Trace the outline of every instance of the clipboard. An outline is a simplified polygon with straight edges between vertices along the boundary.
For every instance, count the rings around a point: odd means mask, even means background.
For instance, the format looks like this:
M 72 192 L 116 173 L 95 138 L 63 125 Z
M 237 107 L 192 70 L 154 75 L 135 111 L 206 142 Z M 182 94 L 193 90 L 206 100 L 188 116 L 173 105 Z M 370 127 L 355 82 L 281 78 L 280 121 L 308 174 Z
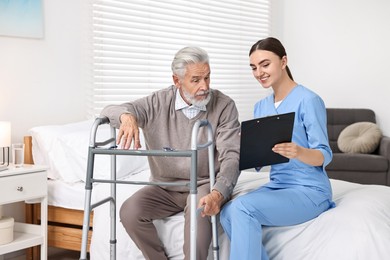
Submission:
M 288 162 L 289 159 L 272 151 L 272 147 L 276 144 L 286 142 L 291 142 L 295 116 L 295 112 L 289 112 L 291 113 L 280 114 L 248 120 L 241 123 L 240 148 L 240 156 L 239 169 L 243 170 L 251 168 L 260 167 L 275 164 Z

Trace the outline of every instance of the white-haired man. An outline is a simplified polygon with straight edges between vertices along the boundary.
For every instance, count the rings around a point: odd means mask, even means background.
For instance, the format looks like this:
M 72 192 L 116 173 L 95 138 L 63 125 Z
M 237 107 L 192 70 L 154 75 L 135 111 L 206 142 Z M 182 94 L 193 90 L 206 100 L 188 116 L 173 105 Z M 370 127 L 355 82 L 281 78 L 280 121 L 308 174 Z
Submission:
M 211 240 L 211 227 L 210 216 L 218 214 L 222 206 L 229 198 L 237 181 L 239 174 L 239 135 L 240 127 L 237 110 L 233 100 L 216 89 L 210 89 L 210 70 L 208 54 L 203 49 L 196 47 L 186 47 L 177 52 L 172 63 L 173 80 L 174 85 L 156 92 L 138 100 L 120 105 L 110 105 L 103 109 L 101 115 L 108 117 L 111 125 L 119 129 L 117 141 L 127 150 L 132 144 L 135 149 L 140 148 L 139 137 L 139 126 L 143 131 L 147 149 L 158 150 L 166 146 L 179 150 L 188 150 L 191 146 L 191 134 L 194 123 L 199 119 L 207 119 L 213 128 L 215 145 L 215 160 L 216 182 L 210 193 L 207 150 L 201 150 L 198 155 L 198 206 L 205 206 L 201 216 L 197 221 L 197 259 L 206 260 Z M 157 260 L 168 259 L 152 221 L 173 215 L 184 210 L 185 215 L 184 254 L 186 259 L 190 259 L 190 203 L 188 187 L 174 186 L 164 187 L 151 185 L 142 188 L 123 203 L 120 210 L 120 219 L 128 234 L 142 252 L 146 259 Z M 152 181 L 167 182 L 189 180 L 190 164 L 190 158 L 158 157 L 148 157 Z M 207 129 L 200 129 L 199 142 L 207 142 Z

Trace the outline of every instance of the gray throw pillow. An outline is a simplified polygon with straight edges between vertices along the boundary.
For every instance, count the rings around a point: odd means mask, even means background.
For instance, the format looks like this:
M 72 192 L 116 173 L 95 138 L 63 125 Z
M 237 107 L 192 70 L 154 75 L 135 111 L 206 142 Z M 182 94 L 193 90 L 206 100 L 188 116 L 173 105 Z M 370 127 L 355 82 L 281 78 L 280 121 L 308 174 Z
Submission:
M 382 132 L 376 124 L 371 122 L 359 122 L 350 125 L 343 129 L 338 138 L 337 144 L 340 150 L 345 153 L 373 153 L 378 146 L 382 136 Z

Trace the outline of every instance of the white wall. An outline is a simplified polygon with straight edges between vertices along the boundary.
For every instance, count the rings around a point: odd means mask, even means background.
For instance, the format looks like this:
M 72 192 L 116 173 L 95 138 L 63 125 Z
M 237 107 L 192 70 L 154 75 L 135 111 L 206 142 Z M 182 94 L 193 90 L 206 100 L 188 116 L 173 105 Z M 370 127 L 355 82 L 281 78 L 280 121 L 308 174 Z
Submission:
M 390 1 L 384 0 L 341 0 L 278 0 L 273 9 L 275 15 L 273 23 L 274 35 L 282 40 L 286 48 L 289 59 L 290 68 L 296 81 L 305 85 L 321 95 L 328 107 L 365 108 L 371 108 L 376 112 L 377 120 L 384 133 L 390 137 L 390 119 L 388 115 L 390 96 L 390 50 L 390 32 L 389 28 L 390 20 Z
M 34 39 L 0 36 L 0 121 L 11 121 L 12 126 L 12 143 L 21 142 L 29 129 L 34 126 L 72 122 L 86 119 L 86 106 L 85 102 L 86 96 L 84 84 L 82 59 L 84 59 L 82 49 L 85 45 L 83 37 L 87 37 L 84 32 L 86 24 L 82 15 L 84 6 L 82 6 L 83 1 L 75 0 L 45 0 L 44 5 L 44 13 L 45 35 L 43 39 Z M 4 206 L 4 215 L 13 216 L 18 221 L 24 221 L 24 206 L 21 202 Z
M 388 83 L 390 78 L 390 68 L 387 63 L 390 59 L 390 32 L 386 25 L 390 24 L 390 1 L 384 0 L 367 1 L 363 0 L 318 0 L 314 1 L 304 0 L 273 0 L 273 34 L 282 40 L 287 50 L 290 67 L 296 80 L 312 89 L 322 96 L 328 107 L 370 107 L 377 113 L 377 119 L 385 134 L 390 135 L 390 117 L 387 117 L 386 104 L 390 96 Z M 44 13 L 45 35 L 44 39 L 31 39 L 0 36 L 0 120 L 8 120 L 12 122 L 12 142 L 20 142 L 29 128 L 39 125 L 71 122 L 86 119 L 85 54 L 87 18 L 84 12 L 85 2 L 76 0 L 51 0 L 44 2 Z
M 21 142 L 29 129 L 34 126 L 69 122 L 86 119 L 85 90 L 82 80 L 83 67 L 82 62 L 82 50 L 85 24 L 84 19 L 81 18 L 83 1 L 75 0 L 50 0 L 44 1 L 44 13 L 45 35 L 43 39 L 34 39 L 0 36 L 0 120 L 12 121 L 12 142 Z

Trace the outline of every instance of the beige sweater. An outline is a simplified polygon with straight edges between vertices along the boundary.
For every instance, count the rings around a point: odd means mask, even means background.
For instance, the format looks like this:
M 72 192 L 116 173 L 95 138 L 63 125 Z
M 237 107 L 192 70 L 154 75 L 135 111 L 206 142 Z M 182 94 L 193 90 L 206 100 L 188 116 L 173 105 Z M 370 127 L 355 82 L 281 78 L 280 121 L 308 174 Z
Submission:
M 217 90 L 211 90 L 213 96 L 207 106 L 207 112 L 201 112 L 194 118 L 188 119 L 181 110 L 175 111 L 175 96 L 177 89 L 174 85 L 138 100 L 120 105 L 111 105 L 104 108 L 101 115 L 109 118 L 111 125 L 117 128 L 120 126 L 120 115 L 124 113 L 130 113 L 136 116 L 139 126 L 143 131 L 147 149 L 154 150 L 160 150 L 164 147 L 170 147 L 176 150 L 190 150 L 192 129 L 195 122 L 200 119 L 207 119 L 211 125 L 214 133 L 216 182 L 213 188 L 221 192 L 225 199 L 230 196 L 239 176 L 239 150 L 240 140 L 239 136 L 240 126 L 238 119 L 238 112 L 232 99 Z M 151 171 L 151 181 L 177 181 L 190 180 L 190 158 L 176 157 L 148 157 Z M 208 157 L 207 148 L 198 152 L 198 186 L 209 181 Z M 207 129 L 203 127 L 199 132 L 198 144 L 207 142 Z M 174 186 L 165 188 L 171 190 L 188 191 L 188 187 Z

